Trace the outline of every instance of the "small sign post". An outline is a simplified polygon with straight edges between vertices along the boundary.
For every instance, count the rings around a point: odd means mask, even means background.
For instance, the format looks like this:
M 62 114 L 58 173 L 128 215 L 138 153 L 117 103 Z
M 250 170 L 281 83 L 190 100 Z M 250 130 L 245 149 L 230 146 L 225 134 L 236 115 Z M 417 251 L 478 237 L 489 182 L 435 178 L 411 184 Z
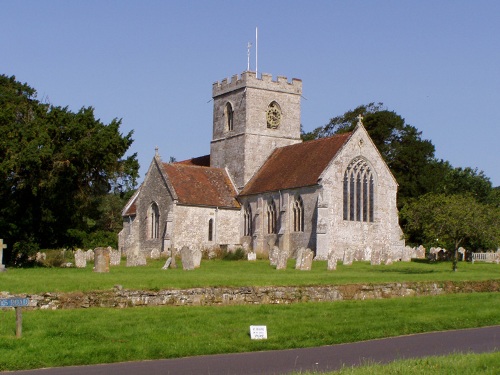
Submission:
M 250 328 L 250 335 L 252 340 L 258 340 L 267 339 L 267 326 L 257 326 L 251 325 Z
M 0 308 L 5 308 L 14 307 L 16 312 L 16 337 L 19 338 L 22 336 L 22 308 L 29 305 L 29 298 L 9 298 L 7 299 L 0 299 Z

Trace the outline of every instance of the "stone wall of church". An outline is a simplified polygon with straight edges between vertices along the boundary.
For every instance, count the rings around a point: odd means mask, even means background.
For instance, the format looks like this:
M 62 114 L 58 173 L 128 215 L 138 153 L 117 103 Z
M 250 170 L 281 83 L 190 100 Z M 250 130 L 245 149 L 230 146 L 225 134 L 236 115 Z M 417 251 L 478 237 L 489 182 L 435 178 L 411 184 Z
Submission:
M 317 259 L 326 259 L 330 251 L 334 251 L 337 259 L 343 260 L 346 253 L 353 255 L 369 253 L 375 251 L 380 252 L 394 259 L 401 257 L 404 246 L 403 234 L 399 225 L 397 208 L 396 204 L 397 184 L 390 171 L 366 132 L 361 126 L 354 134 L 329 167 L 323 177 L 321 194 L 318 204 L 318 221 L 319 225 Z M 374 174 L 374 222 L 343 220 L 343 186 L 344 172 L 355 157 L 362 157 L 367 161 Z
M 228 209 L 177 205 L 174 209 L 174 215 L 172 239 L 172 247 L 179 250 L 184 246 L 200 249 L 209 249 L 221 245 L 236 245 L 240 243 L 239 232 L 239 228 L 240 210 Z M 211 228 L 211 233 L 208 232 Z

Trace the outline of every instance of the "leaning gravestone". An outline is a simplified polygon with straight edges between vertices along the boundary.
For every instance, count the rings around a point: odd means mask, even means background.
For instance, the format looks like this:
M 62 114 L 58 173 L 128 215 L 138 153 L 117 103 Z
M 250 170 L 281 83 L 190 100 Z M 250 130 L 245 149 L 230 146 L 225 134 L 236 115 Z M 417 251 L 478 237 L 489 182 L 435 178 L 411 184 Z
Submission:
M 287 263 L 289 255 L 287 250 L 280 250 L 276 245 L 275 247 L 277 250 L 278 254 L 277 258 L 276 269 L 279 270 L 286 269 L 287 267 Z
M 335 255 L 334 251 L 330 251 L 328 255 L 327 266 L 327 270 L 331 271 L 332 270 L 336 270 L 337 264 L 337 259 Z
M 166 261 L 163 267 L 162 268 L 163 270 L 167 270 L 169 267 L 172 261 L 172 257 L 169 257 Z
M 195 268 L 194 257 L 194 251 L 193 251 L 187 246 L 183 246 L 181 250 L 181 259 L 182 265 L 184 270 L 192 270 Z
M 83 250 L 79 249 L 78 248 L 74 255 L 75 261 L 75 266 L 78 268 L 85 268 L 86 266 L 87 261 L 85 252 Z
M 314 254 L 312 250 L 308 248 L 303 250 L 303 251 L 298 250 L 300 251 L 301 261 L 297 261 L 296 265 L 296 269 L 302 270 L 305 271 L 309 271 L 311 270 Z M 298 269 L 297 265 L 299 265 Z
M 110 253 L 109 249 L 101 247 L 94 249 L 95 258 L 94 256 L 94 272 L 103 273 L 109 272 Z

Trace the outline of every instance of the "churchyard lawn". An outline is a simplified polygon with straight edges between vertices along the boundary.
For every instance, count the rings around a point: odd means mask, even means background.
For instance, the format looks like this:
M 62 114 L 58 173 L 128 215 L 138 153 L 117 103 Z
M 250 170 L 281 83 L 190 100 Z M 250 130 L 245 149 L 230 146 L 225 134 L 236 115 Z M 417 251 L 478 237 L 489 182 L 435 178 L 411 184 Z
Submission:
M 497 293 L 468 293 L 437 296 L 325 303 L 302 303 L 282 305 L 211 306 L 203 307 L 173 306 L 119 309 L 98 308 L 65 310 L 27 310 L 23 312 L 23 336 L 20 340 L 15 338 L 15 314 L 13 310 L 0 309 L 0 371 L 47 367 L 91 364 L 179 357 L 208 354 L 243 352 L 305 347 L 334 344 L 423 332 L 495 325 L 500 324 L 500 299 Z M 249 340 L 249 325 L 267 325 L 268 340 Z
M 409 262 L 397 262 L 391 265 L 372 266 L 367 262 L 354 262 L 350 267 L 339 264 L 336 271 L 328 271 L 326 261 L 314 261 L 311 271 L 294 270 L 294 261 L 290 260 L 287 269 L 278 271 L 269 265 L 269 261 L 259 260 L 254 262 L 242 261 L 203 260 L 200 268 L 190 271 L 184 271 L 178 260 L 178 269 L 161 270 L 166 260 L 150 260 L 146 266 L 126 267 L 124 260 L 120 266 L 112 266 L 109 273 L 96 273 L 92 271 L 93 264 L 89 263 L 85 268 L 37 268 L 23 269 L 9 268 L 7 272 L 0 274 L 0 291 L 7 291 L 12 294 L 21 293 L 68 292 L 99 290 L 110 290 L 116 285 L 122 285 L 124 289 L 142 290 L 183 289 L 197 287 L 289 286 L 333 285 L 366 283 L 377 284 L 394 282 L 455 281 L 467 281 L 500 280 L 500 265 L 496 264 L 478 262 L 474 264 L 463 262 L 459 263 L 457 272 L 452 272 L 449 262 L 428 263 L 423 261 Z

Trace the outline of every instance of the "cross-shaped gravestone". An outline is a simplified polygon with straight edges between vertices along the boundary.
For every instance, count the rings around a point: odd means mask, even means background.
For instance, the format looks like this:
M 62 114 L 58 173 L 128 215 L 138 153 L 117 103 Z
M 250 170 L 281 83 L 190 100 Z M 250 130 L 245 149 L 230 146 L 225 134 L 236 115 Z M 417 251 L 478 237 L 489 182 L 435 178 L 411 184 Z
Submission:
M 5 269 L 5 265 L 3 263 L 3 249 L 6 249 L 7 247 L 7 245 L 3 243 L 3 239 L 0 239 L 0 272 L 4 270 Z

